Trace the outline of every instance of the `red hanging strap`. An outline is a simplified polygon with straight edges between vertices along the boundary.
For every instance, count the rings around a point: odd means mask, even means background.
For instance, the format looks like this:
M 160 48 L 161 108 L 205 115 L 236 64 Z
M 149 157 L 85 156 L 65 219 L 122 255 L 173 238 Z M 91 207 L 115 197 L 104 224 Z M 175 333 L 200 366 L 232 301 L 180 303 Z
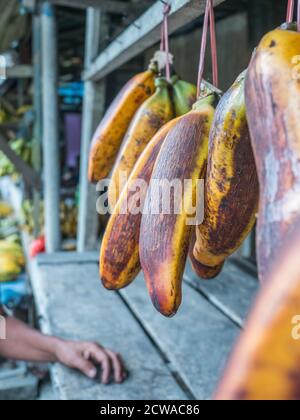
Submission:
M 288 0 L 287 13 L 286 21 L 287 23 L 291 23 L 293 21 L 294 11 L 294 0 Z
M 211 46 L 212 60 L 213 80 L 213 84 L 216 88 L 217 87 L 219 86 L 218 67 L 217 48 L 216 33 L 215 24 L 215 20 L 213 2 L 214 1 L 210 0 L 210 28 Z
M 213 4 L 212 0 L 207 0 L 206 5 L 204 20 L 202 39 L 201 46 L 200 55 L 198 76 L 197 89 L 198 94 L 196 95 L 199 97 L 201 93 L 201 86 L 203 78 L 204 73 L 205 61 L 206 50 L 207 44 L 208 30 L 209 20 L 210 22 L 210 32 L 211 44 L 212 62 L 213 78 L 213 82 L 214 86 L 218 87 L 218 71 L 217 48 L 215 22 Z
M 160 47 L 160 51 L 164 52 L 165 50 L 164 32 L 164 27 L 162 23 L 161 30 L 161 40 Z
M 171 72 L 169 58 L 169 52 L 170 54 L 169 47 L 168 18 L 169 12 L 170 14 L 171 7 L 168 3 L 163 1 L 164 5 L 163 14 L 163 22 L 161 28 L 161 39 L 160 50 L 166 53 L 166 77 L 169 82 L 171 78 Z
M 205 59 L 207 43 L 208 28 L 209 20 L 210 8 L 209 1 L 207 1 L 206 6 L 204 18 L 204 22 L 203 29 L 201 46 L 200 53 L 199 68 L 198 72 L 197 91 L 197 97 L 199 97 L 201 92 L 201 86 L 203 78 L 204 71 Z
M 166 64 L 166 77 L 169 82 L 170 82 L 171 78 L 171 72 L 169 58 L 169 52 L 170 54 L 169 47 L 169 39 L 168 20 L 168 16 L 170 12 L 171 8 L 172 7 L 168 4 L 165 4 L 164 9 L 164 25 L 163 23 L 164 31 L 164 38 L 166 57 L 167 57 Z

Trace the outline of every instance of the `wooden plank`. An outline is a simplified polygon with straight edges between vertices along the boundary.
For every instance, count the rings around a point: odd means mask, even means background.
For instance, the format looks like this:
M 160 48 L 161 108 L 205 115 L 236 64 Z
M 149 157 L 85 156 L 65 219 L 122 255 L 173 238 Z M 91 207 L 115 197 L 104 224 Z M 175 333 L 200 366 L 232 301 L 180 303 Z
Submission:
M 203 281 L 194 273 L 189 263 L 185 272 L 185 281 L 201 293 L 212 303 L 242 328 L 247 317 L 258 290 L 258 280 L 253 275 L 246 271 L 245 267 L 243 269 L 236 264 L 234 259 L 227 262 L 221 274 L 215 279 L 211 281 Z
M 42 5 L 41 17 L 42 47 L 42 73 L 43 106 L 43 166 L 45 217 L 45 230 L 46 246 L 47 252 L 51 253 L 60 249 L 61 241 L 60 214 L 60 155 L 59 132 L 59 116 L 57 91 L 58 69 L 57 34 L 55 10 L 49 2 L 44 2 Z
M 180 387 L 170 372 L 167 366 L 136 320 L 121 299 L 118 294 L 104 290 L 99 284 L 97 264 L 54 266 L 39 266 L 36 260 L 31 265 L 30 269 L 33 289 L 43 332 L 47 334 L 54 334 L 65 338 L 97 341 L 121 353 L 130 373 L 129 379 L 122 385 L 102 386 L 76 372 L 59 365 L 52 366 L 52 377 L 60 399 L 66 400 L 89 399 L 128 399 L 132 400 L 149 399 L 187 399 L 186 395 Z
M 90 143 L 95 129 L 104 111 L 105 105 L 106 88 L 105 79 L 99 83 L 95 83 L 87 80 L 84 85 L 83 111 L 80 162 L 80 186 L 79 191 L 80 197 L 78 221 L 77 246 L 77 250 L 80 252 L 96 248 L 99 222 L 99 216 L 96 210 L 96 203 L 97 197 L 95 185 L 90 184 L 88 180 L 88 166 L 90 147 Z M 87 10 L 86 29 L 85 62 L 85 68 L 88 68 L 92 61 L 97 55 L 99 51 L 100 36 L 103 40 L 108 32 L 108 26 L 105 14 L 99 9 L 90 8 Z
M 164 5 L 162 1 L 158 1 L 152 6 L 146 12 L 113 41 L 99 56 L 84 75 L 84 79 L 95 80 L 99 80 L 134 57 L 159 41 L 161 34 L 161 25 L 163 18 L 163 11 Z M 173 0 L 169 20 L 169 33 L 171 34 L 204 13 L 206 0 Z M 214 0 L 214 5 L 216 6 L 226 0 Z
M 141 1 L 141 4 L 132 4 L 125 2 L 114 0 L 108 0 L 110 1 L 104 0 L 50 0 L 51 3 L 60 6 L 72 7 L 77 8 L 82 8 L 84 9 L 89 7 L 96 8 L 100 8 L 104 11 L 108 13 L 119 14 L 125 14 L 130 13 L 134 11 L 140 11 L 141 7 L 145 7 L 151 2 Z
M 33 70 L 32 66 L 28 65 L 18 65 L 16 66 L 7 68 L 6 71 L 6 78 L 32 78 L 33 76 Z
M 41 254 L 37 256 L 37 260 L 39 265 L 58 265 L 71 264 L 74 266 L 77 264 L 98 264 L 99 258 L 99 252 L 95 251 L 89 251 L 87 252 L 78 253 L 76 252 L 61 252 L 50 254 Z
M 155 310 L 150 301 L 142 275 L 140 275 L 133 285 L 125 289 L 121 293 L 129 306 L 147 330 L 152 338 L 166 355 L 175 371 L 179 372 L 184 381 L 197 399 L 204 400 L 212 398 L 216 385 L 223 370 L 232 347 L 240 331 L 233 323 L 198 293 L 186 284 L 183 288 L 183 303 L 177 315 L 171 319 L 165 318 Z
M 34 114 L 34 135 L 32 147 L 32 161 L 33 167 L 38 174 L 41 175 L 42 163 L 41 161 L 42 149 L 41 145 L 42 141 L 42 79 L 41 75 L 42 73 L 41 48 L 41 18 L 39 14 L 34 14 L 32 17 L 32 52 L 33 74 L 33 82 L 34 90 L 33 94 Z M 34 237 L 38 237 L 41 231 L 40 220 L 41 220 L 40 216 L 41 210 L 40 208 L 41 196 L 40 192 L 34 190 L 33 197 L 33 209 L 34 231 Z

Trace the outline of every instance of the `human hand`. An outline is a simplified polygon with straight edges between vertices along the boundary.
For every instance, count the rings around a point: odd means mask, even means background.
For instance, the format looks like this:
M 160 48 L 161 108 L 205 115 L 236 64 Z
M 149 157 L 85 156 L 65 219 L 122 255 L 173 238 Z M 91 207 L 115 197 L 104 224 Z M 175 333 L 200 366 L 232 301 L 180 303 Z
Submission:
M 92 379 L 96 377 L 97 373 L 96 365 L 100 365 L 102 369 L 101 380 L 102 384 L 108 384 L 112 374 L 116 383 L 122 383 L 126 378 L 126 373 L 120 355 L 110 350 L 103 348 L 99 344 L 91 342 L 80 342 L 59 340 L 56 346 L 56 350 L 55 351 L 58 362 L 59 362 L 70 368 L 76 369 L 82 372 L 83 374 Z

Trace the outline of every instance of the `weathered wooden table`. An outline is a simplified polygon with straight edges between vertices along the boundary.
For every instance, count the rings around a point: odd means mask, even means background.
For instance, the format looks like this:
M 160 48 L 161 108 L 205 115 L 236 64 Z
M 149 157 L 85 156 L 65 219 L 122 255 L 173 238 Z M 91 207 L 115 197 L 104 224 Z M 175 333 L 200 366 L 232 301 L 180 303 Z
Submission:
M 185 274 L 183 303 L 177 315 L 171 319 L 166 319 L 156 312 L 151 303 L 141 274 L 131 286 L 120 292 L 106 291 L 99 282 L 98 271 L 98 257 L 97 253 L 71 254 L 60 253 L 51 255 L 41 255 L 30 266 L 31 281 L 43 332 L 73 339 L 94 340 L 121 353 L 130 373 L 128 380 L 122 385 L 114 385 L 104 386 L 60 365 L 53 365 L 51 370 L 53 384 L 56 388 L 58 397 L 63 400 L 116 399 L 196 399 L 200 400 L 212 398 L 217 383 L 233 345 L 240 332 L 245 318 L 257 289 L 257 283 L 254 272 L 247 266 L 240 267 L 240 263 L 233 259 L 229 261 L 219 278 L 211 282 L 202 282 L 188 266 Z

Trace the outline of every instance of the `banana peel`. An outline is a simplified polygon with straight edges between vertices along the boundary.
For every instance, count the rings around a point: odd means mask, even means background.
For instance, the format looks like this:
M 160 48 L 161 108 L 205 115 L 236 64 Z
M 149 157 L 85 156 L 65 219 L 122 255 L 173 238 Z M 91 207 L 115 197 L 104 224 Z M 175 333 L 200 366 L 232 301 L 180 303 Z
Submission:
M 110 106 L 98 127 L 93 137 L 91 145 L 89 161 L 88 177 L 90 182 L 97 182 L 107 177 L 113 166 L 123 139 L 130 124 L 135 114 L 139 108 L 155 91 L 155 83 L 156 67 L 151 66 L 148 70 L 132 78 L 124 87 Z
M 139 157 L 152 138 L 164 124 L 174 118 L 174 112 L 173 105 L 170 93 L 170 86 L 164 77 L 155 79 L 156 91 L 140 108 L 133 119 L 124 139 L 124 142 L 119 154 L 112 173 L 108 194 L 110 208 L 113 209 Z M 123 178 L 126 181 L 123 183 Z
M 170 212 L 164 211 L 163 194 L 154 197 L 155 202 L 159 201 L 158 212 L 153 211 L 153 203 L 151 198 L 153 191 L 148 190 L 146 197 L 140 232 L 140 259 L 148 290 L 155 308 L 165 316 L 170 317 L 175 315 L 181 303 L 182 297 L 182 279 L 189 248 L 193 226 L 189 224 L 189 219 L 193 213 L 191 208 L 196 201 L 197 185 L 198 180 L 205 177 L 207 160 L 209 132 L 212 124 L 217 99 L 216 95 L 211 94 L 197 102 L 189 113 L 182 117 L 166 138 L 156 161 L 151 180 L 173 182 L 178 179 L 183 187 L 184 180 L 191 180 L 185 191 L 185 197 L 170 193 Z M 183 199 L 185 204 L 177 214 L 177 198 Z

